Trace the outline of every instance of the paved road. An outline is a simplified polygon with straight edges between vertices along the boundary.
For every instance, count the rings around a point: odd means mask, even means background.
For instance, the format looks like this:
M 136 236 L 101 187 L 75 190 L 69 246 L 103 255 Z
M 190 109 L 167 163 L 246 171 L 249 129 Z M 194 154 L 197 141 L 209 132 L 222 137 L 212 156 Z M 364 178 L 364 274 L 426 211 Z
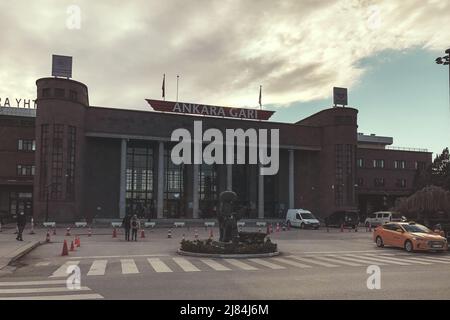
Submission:
M 145 238 L 136 243 L 128 243 L 118 238 L 113 240 L 110 235 L 82 236 L 81 247 L 67 257 L 60 257 L 62 238 L 57 242 L 42 246 L 18 262 L 15 271 L 0 278 L 0 298 L 23 298 L 44 299 L 48 298 L 71 299 L 270 299 L 450 299 L 450 254 L 408 254 L 401 250 L 389 248 L 376 248 L 372 242 L 370 232 L 340 232 L 335 229 L 328 233 L 324 230 L 295 230 L 272 234 L 282 253 L 279 257 L 263 259 L 213 259 L 186 257 L 176 255 L 176 248 L 183 234 L 188 238 L 193 237 L 194 230 L 173 230 L 173 239 L 166 239 L 167 230 L 148 231 Z M 69 264 L 79 267 L 81 278 L 81 290 L 66 289 L 66 271 Z M 381 290 L 368 290 L 367 283 L 369 265 L 378 265 L 381 270 Z M 198 230 L 201 237 L 207 237 L 208 231 Z

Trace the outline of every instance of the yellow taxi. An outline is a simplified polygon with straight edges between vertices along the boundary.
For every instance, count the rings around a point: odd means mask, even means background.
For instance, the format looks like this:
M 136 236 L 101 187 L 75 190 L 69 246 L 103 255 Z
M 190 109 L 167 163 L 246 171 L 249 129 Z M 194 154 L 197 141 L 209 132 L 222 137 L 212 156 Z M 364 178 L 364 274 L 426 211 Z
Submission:
M 420 251 L 444 251 L 448 250 L 448 246 L 447 239 L 424 226 L 413 222 L 397 222 L 393 223 L 387 223 L 376 228 L 373 233 L 373 239 L 378 247 L 389 246 L 404 248 L 407 252 Z

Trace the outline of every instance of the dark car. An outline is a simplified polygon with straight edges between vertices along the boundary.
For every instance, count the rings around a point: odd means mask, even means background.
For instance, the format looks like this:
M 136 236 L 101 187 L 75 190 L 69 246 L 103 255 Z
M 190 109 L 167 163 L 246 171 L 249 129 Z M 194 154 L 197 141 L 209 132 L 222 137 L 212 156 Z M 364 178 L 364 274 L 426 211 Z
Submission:
M 446 222 L 440 222 L 433 227 L 432 230 L 440 234 L 446 238 L 448 243 L 450 243 L 450 222 L 448 221 L 444 221 Z M 449 249 L 450 251 L 450 248 Z
M 357 211 L 343 210 L 341 211 L 336 211 L 332 213 L 332 214 L 325 218 L 325 225 L 329 227 L 341 227 L 342 225 L 345 227 L 350 227 L 354 229 L 359 223 L 359 215 Z

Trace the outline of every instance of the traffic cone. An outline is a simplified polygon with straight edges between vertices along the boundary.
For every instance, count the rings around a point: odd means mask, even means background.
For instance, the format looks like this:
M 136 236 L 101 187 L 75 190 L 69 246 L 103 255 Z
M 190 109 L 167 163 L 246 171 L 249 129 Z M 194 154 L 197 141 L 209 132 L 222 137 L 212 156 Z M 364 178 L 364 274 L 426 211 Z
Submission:
M 71 235 L 70 232 L 70 228 L 69 226 L 66 230 L 66 236 L 70 236 Z
M 79 236 L 77 236 L 76 241 L 76 246 L 79 247 L 81 246 L 81 241 Z
M 117 231 L 115 227 L 113 230 L 113 232 L 112 237 L 115 238 L 117 237 Z
M 344 232 L 344 224 L 341 224 L 341 232 Z
M 74 243 L 75 242 L 71 241 L 70 251 L 75 251 Z
M 90 229 L 89 227 L 88 233 L 88 237 L 91 237 L 92 235 L 91 227 Z
M 50 233 L 48 229 L 47 231 L 46 238 L 46 242 L 49 243 L 50 241 Z
M 145 238 L 145 232 L 143 228 L 141 231 L 141 236 L 139 237 L 144 238 Z
M 172 233 L 170 228 L 168 231 L 167 239 L 168 238 L 172 238 Z M 183 240 L 184 238 L 184 233 L 183 235 Z
M 68 247 L 67 242 L 65 239 L 64 242 L 61 256 L 67 256 L 68 254 Z

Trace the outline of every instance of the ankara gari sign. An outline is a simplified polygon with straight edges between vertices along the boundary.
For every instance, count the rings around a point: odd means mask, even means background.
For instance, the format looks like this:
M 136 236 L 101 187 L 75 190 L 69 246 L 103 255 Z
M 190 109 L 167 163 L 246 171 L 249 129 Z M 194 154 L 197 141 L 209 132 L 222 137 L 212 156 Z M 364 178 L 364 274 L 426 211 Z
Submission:
M 150 106 L 156 111 L 180 113 L 189 114 L 210 116 L 223 117 L 239 118 L 261 120 L 267 120 L 273 115 L 274 111 L 244 108 L 238 108 L 218 106 L 207 105 L 191 103 L 156 100 L 146 99 Z

